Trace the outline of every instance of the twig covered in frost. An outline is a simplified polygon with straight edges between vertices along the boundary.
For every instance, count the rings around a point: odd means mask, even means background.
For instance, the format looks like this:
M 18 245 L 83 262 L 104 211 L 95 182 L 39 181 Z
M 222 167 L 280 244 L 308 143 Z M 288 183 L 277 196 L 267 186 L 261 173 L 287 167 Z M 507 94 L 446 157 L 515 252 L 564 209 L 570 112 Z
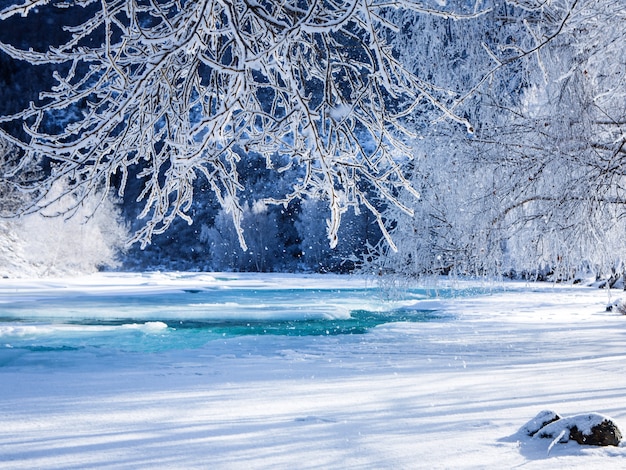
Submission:
M 442 101 L 432 85 L 404 68 L 388 45 L 388 33 L 397 28 L 386 13 L 391 9 L 400 8 L 457 19 L 474 18 L 482 12 L 457 13 L 448 8 L 440 10 L 409 1 L 374 2 L 367 0 L 306 0 L 298 3 L 250 0 L 149 1 L 145 0 L 86 0 L 47 6 L 45 1 L 16 2 L 0 11 L 0 20 L 49 12 L 49 8 L 83 8 L 79 25 L 65 28 L 68 38 L 42 52 L 2 42 L 0 48 L 13 58 L 35 64 L 59 64 L 55 86 L 41 94 L 41 100 L 14 114 L 0 118 L 0 125 L 23 122 L 23 135 L 2 133 L 21 149 L 25 160 L 49 159 L 52 168 L 47 177 L 34 183 L 41 188 L 51 188 L 54 180 L 65 180 L 68 190 L 84 196 L 116 186 L 122 193 L 130 175 L 141 178 L 144 226 L 132 239 L 146 245 L 154 234 L 163 233 L 177 216 L 188 220 L 197 180 L 202 177 L 232 217 L 244 248 L 237 162 L 250 150 L 263 154 L 270 168 L 280 155 L 292 160 L 281 167 L 302 168 L 302 179 L 295 182 L 291 192 L 271 201 L 286 204 L 294 198 L 312 197 L 326 200 L 331 211 L 327 234 L 334 247 L 341 218 L 348 208 L 362 206 L 372 210 L 386 238 L 391 240 L 372 193 L 410 213 L 411 209 L 395 197 L 402 188 L 416 195 L 404 174 L 403 163 L 410 157 L 399 136 L 410 133 L 402 120 L 416 108 L 437 118 L 442 116 L 472 128 L 466 118 L 455 113 L 450 103 Z M 45 193 L 32 207 L 36 209 L 45 199 Z

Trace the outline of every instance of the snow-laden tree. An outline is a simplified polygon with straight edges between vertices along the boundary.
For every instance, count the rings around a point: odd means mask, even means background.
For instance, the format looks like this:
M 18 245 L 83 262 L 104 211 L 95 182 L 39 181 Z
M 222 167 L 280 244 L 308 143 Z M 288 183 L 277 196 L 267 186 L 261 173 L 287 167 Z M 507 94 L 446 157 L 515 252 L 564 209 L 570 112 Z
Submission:
M 533 40 L 542 47 L 521 47 L 517 41 L 513 49 L 520 51 L 529 66 L 517 68 L 517 76 L 493 74 L 476 95 L 476 107 L 469 111 L 477 125 L 475 136 L 468 140 L 449 127 L 438 137 L 427 136 L 415 144 L 417 154 L 411 179 L 423 197 L 412 205 L 418 215 L 409 219 L 391 208 L 385 216 L 397 222 L 392 234 L 400 249 L 398 254 L 389 253 L 383 246 L 376 247 L 374 267 L 413 274 L 454 271 L 471 274 L 523 272 L 530 275 L 551 273 L 556 279 L 571 279 L 577 269 L 589 268 L 603 275 L 618 270 L 626 252 L 624 175 L 626 96 L 626 62 L 621 51 L 626 40 L 625 4 L 603 0 L 580 0 L 572 3 L 547 2 L 548 14 L 545 21 L 528 24 Z
M 408 132 L 403 119 L 416 111 L 432 120 L 444 117 L 471 129 L 470 122 L 454 110 L 459 96 L 428 82 L 425 74 L 407 71 L 390 45 L 390 39 L 401 30 L 390 13 L 397 8 L 453 19 L 469 19 L 481 16 L 483 2 L 457 2 L 451 8 L 438 1 L 305 0 L 282 2 L 271 0 L 78 0 L 70 1 L 22 0 L 11 2 L 0 11 L 0 22 L 27 29 L 29 18 L 64 9 L 53 21 L 63 21 L 63 34 L 56 32 L 58 42 L 41 51 L 17 41 L 0 41 L 0 50 L 17 60 L 53 68 L 55 85 L 22 111 L 0 118 L 4 136 L 21 149 L 24 163 L 45 158 L 51 168 L 46 177 L 32 182 L 43 190 L 41 200 L 56 180 L 64 180 L 69 190 L 86 195 L 115 186 L 122 191 L 130 175 L 141 178 L 144 226 L 133 238 L 147 244 L 153 234 L 164 232 L 177 216 L 192 222 L 188 213 L 198 179 L 203 178 L 234 221 L 240 243 L 245 247 L 241 224 L 243 209 L 237 193 L 242 189 L 236 169 L 237 162 L 248 149 L 264 155 L 267 166 L 279 172 L 296 169 L 291 190 L 271 201 L 284 203 L 304 195 L 324 200 L 331 211 L 326 232 L 334 247 L 341 217 L 351 206 L 363 206 L 373 212 L 383 232 L 387 233 L 376 197 L 412 211 L 395 197 L 399 188 L 414 193 L 403 174 L 402 164 L 411 156 L 403 141 Z M 23 122 L 23 132 L 7 131 Z M 476 81 L 483 78 L 483 71 L 476 70 Z
M 0 216 L 7 217 L 20 210 L 24 205 L 29 203 L 30 199 L 29 195 L 24 193 L 20 190 L 22 184 L 37 178 L 41 176 L 41 169 L 37 162 L 32 162 L 25 163 L 20 161 L 20 156 L 15 147 L 5 140 L 0 137 L 0 168 L 2 171 L 0 174 Z
M 21 251 L 20 260 L 27 265 L 27 273 L 40 276 L 89 273 L 105 267 L 111 268 L 119 265 L 119 256 L 129 235 L 125 225 L 120 219 L 119 208 L 110 200 L 97 193 L 77 204 L 76 200 L 59 182 L 48 195 L 55 200 L 41 212 L 31 213 L 13 221 L 8 221 L 17 235 L 18 242 L 14 246 Z M 66 212 L 68 207 L 72 207 L 72 217 L 68 218 L 57 215 Z
M 237 234 L 228 215 L 223 209 L 219 211 L 212 226 L 203 225 L 200 240 L 208 246 L 209 256 L 213 270 L 229 270 L 262 272 L 273 271 L 281 257 L 278 251 L 281 247 L 278 230 L 277 218 L 275 211 L 270 211 L 266 205 L 259 201 L 251 207 L 246 203 L 243 208 L 242 228 L 245 232 L 248 249 L 245 253 L 241 252 Z
M 320 272 L 351 272 L 369 244 L 374 243 L 380 239 L 381 235 L 374 220 L 369 212 L 365 211 L 360 212 L 351 210 L 344 214 L 338 235 L 339 241 L 337 247 L 331 249 L 325 241 L 324 234 L 324 209 L 322 201 L 312 200 L 305 200 L 301 205 L 295 225 L 300 241 L 300 268 Z
M 491 223 L 498 215 L 498 208 L 492 198 L 492 190 L 501 175 L 495 162 L 490 166 L 472 161 L 471 147 L 453 132 L 445 133 L 442 128 L 441 135 L 429 136 L 416 146 L 414 163 L 408 176 L 422 197 L 411 203 L 408 195 L 402 194 L 398 197 L 409 202 L 416 215 L 409 217 L 390 206 L 385 212 L 385 217 L 395 222 L 391 234 L 399 249 L 396 253 L 383 243 L 371 246 L 364 267 L 371 272 L 382 274 L 394 273 L 411 276 L 450 274 L 475 275 L 501 273 L 502 257 L 501 234 Z
M 18 277 L 23 276 L 41 276 L 92 272 L 103 267 L 115 267 L 118 262 L 117 256 L 128 238 L 128 232 L 119 214 L 119 208 L 110 200 L 97 193 L 78 204 L 76 200 L 58 181 L 48 194 L 49 201 L 42 201 L 45 209 L 40 212 L 27 214 L 22 217 L 0 220 L 0 276 Z M 30 204 L 29 195 L 15 190 L 14 185 L 3 178 L 0 182 L 0 206 L 4 214 Z M 18 156 L 14 148 L 0 138 L 0 161 L 3 169 L 7 172 L 17 164 Z M 24 176 L 37 175 L 42 171 L 34 165 Z M 57 215 L 67 212 L 70 207 L 73 216 L 68 219 Z
M 504 232 L 509 263 L 519 270 L 529 271 L 543 266 L 558 278 L 571 278 L 575 270 L 586 264 L 598 274 L 610 274 L 611 270 L 618 269 L 626 254 L 626 242 L 624 222 L 626 195 L 624 191 L 626 145 L 626 60 L 621 52 L 626 41 L 626 4 L 604 0 L 582 0 L 577 2 L 560 34 L 537 55 L 539 66 L 524 92 L 520 105 L 501 115 L 498 125 L 484 133 L 474 148 L 485 166 L 498 157 L 506 173 L 494 195 L 500 208 L 499 215 L 494 221 Z

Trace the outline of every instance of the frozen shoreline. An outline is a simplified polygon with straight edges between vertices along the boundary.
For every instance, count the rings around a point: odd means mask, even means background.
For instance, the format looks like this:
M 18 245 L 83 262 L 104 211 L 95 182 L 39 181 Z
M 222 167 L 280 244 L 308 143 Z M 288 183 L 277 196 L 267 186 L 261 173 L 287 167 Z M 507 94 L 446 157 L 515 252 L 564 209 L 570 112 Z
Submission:
M 626 429 L 626 317 L 605 311 L 608 292 L 589 288 L 532 285 L 482 296 L 441 301 L 437 306 L 457 315 L 453 322 L 383 324 L 363 335 L 297 337 L 275 336 L 247 336 L 214 341 L 196 349 L 145 354 L 127 353 L 104 355 L 66 351 L 31 353 L 28 361 L 0 367 L 0 414 L 3 424 L 0 434 L 0 465 L 9 468 L 373 468 L 616 468 L 626 463 L 626 447 L 584 447 L 574 443 L 555 445 L 548 454 L 549 440 L 520 440 L 516 430 L 546 407 L 565 415 L 596 411 L 611 417 Z M 338 287 L 336 278 L 267 276 L 266 280 L 252 275 L 263 286 L 278 279 L 300 285 L 311 282 Z M 118 285 L 131 285 L 126 276 L 107 275 L 111 296 Z M 20 281 L 35 291 L 56 290 L 60 284 Z M 64 280 L 66 292 L 86 287 Z M 0 284 L 0 299 L 8 293 Z

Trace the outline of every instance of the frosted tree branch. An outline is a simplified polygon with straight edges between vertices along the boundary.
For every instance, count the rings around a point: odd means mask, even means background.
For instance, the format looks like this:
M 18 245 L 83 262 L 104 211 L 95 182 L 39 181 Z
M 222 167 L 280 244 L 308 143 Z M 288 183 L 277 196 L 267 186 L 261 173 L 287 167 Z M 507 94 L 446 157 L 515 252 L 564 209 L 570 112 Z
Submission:
M 234 220 L 242 247 L 246 247 L 241 226 L 243 211 L 237 195 L 241 190 L 236 164 L 249 151 L 261 152 L 270 168 L 280 159 L 283 168 L 300 168 L 302 176 L 290 193 L 271 201 L 285 203 L 301 196 L 325 199 L 329 206 L 328 237 L 334 247 L 342 215 L 350 207 L 363 205 L 374 213 L 387 239 L 391 240 L 369 193 L 373 188 L 382 199 L 411 213 L 395 196 L 402 188 L 416 195 L 402 171 L 411 154 L 402 142 L 403 135 L 412 135 L 403 120 L 416 110 L 461 123 L 471 130 L 471 124 L 443 99 L 434 86 L 408 70 L 397 60 L 387 38 L 397 27 L 386 13 L 397 8 L 458 20 L 476 18 L 485 11 L 466 13 L 428 7 L 408 0 L 379 2 L 370 0 L 305 0 L 294 2 L 263 0 L 89 0 L 54 3 L 34 0 L 14 3 L 0 11 L 0 20 L 38 14 L 40 8 L 84 9 L 80 24 L 65 28 L 69 38 L 40 52 L 0 42 L 0 49 L 14 58 L 34 64 L 57 65 L 54 86 L 20 112 L 0 118 L 0 126 L 23 122 L 23 134 L 0 133 L 23 151 L 25 160 L 51 162 L 51 173 L 36 184 L 49 189 L 55 180 L 66 179 L 68 189 L 85 195 L 117 186 L 122 193 L 131 173 L 141 179 L 144 226 L 132 239 L 145 245 L 179 216 L 191 223 L 189 212 L 198 180 L 202 178 Z M 46 203 L 43 196 L 33 207 Z

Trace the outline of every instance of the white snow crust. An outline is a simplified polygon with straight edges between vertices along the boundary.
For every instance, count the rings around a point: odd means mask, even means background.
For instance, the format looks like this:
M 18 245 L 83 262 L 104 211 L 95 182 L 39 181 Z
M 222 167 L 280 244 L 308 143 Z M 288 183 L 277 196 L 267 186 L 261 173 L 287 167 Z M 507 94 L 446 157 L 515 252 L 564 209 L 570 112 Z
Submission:
M 125 352 L 63 351 L 22 352 L 4 348 L 0 360 L 0 468 L 21 469 L 101 468 L 118 469 L 162 468 L 183 469 L 344 469 L 625 468 L 626 447 L 583 447 L 573 442 L 551 444 L 550 439 L 534 439 L 517 431 L 541 410 L 554 409 L 563 417 L 595 412 L 611 417 L 621 427 L 626 426 L 626 316 L 604 310 L 611 291 L 571 286 L 507 284 L 506 289 L 468 298 L 441 299 L 426 305 L 455 314 L 454 320 L 422 323 L 386 323 L 362 335 L 310 336 L 244 336 L 212 341 L 199 348 L 148 353 Z M 111 295 L 133 292 L 139 295 L 209 285 L 227 289 L 242 285 L 291 288 L 299 286 L 351 287 L 369 282 L 361 278 L 335 276 L 160 274 L 102 274 L 78 279 L 0 280 L 0 310 L 14 300 L 92 293 Z M 0 342 L 9 343 L 6 335 L 29 334 L 12 325 L 13 331 L 0 330 Z M 158 330 L 164 326 L 157 322 L 131 327 Z

